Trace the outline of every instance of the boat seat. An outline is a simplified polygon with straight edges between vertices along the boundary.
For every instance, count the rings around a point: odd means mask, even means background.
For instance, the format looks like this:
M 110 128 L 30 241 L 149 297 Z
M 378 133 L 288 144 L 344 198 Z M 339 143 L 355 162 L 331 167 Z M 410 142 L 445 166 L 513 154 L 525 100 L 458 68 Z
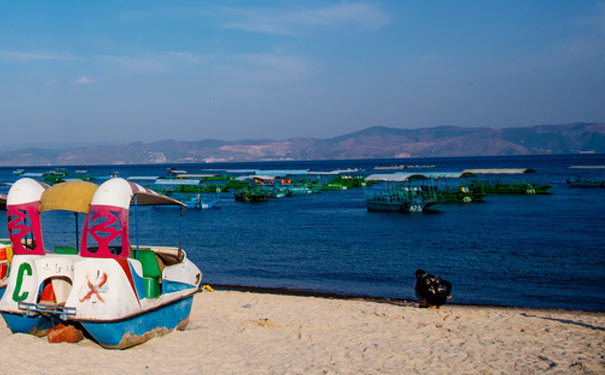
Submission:
M 143 277 L 158 278 L 162 277 L 162 272 L 155 253 L 148 249 L 140 249 L 139 252 L 139 261 L 141 262 L 143 274 Z
M 159 280 L 159 278 L 147 277 L 143 277 L 144 286 L 146 297 L 147 298 L 151 299 L 159 297 L 161 293 L 161 286 Z
M 78 254 L 78 250 L 74 247 L 68 247 L 56 246 L 54 249 L 55 253 L 58 254 L 65 254 L 76 255 Z
M 143 275 L 143 280 L 146 298 L 150 299 L 159 297 L 161 294 L 161 278 L 163 265 L 156 255 L 155 252 L 149 249 L 140 249 L 138 252 L 139 261 L 141 262 Z

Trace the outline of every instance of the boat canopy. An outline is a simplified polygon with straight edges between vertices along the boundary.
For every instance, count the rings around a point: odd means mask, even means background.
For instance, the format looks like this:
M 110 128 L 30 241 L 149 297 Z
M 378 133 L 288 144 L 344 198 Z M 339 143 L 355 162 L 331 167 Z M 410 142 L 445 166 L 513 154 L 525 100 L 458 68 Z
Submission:
M 494 168 L 492 169 L 467 169 L 463 171 L 463 173 L 478 174 L 519 174 L 536 173 L 536 170 L 529 168 L 502 168 L 500 169 Z
M 404 182 L 408 181 L 428 179 L 428 177 L 423 174 L 415 173 L 394 173 L 390 174 L 373 174 L 367 177 L 365 181 L 375 181 L 396 182 Z
M 8 230 L 14 254 L 19 255 L 44 255 L 44 248 L 42 237 L 39 207 L 41 198 L 44 192 L 48 189 L 48 185 L 33 179 L 25 177 L 20 179 L 13 184 L 8 193 L 7 200 L 7 214 Z M 29 241 L 25 238 L 29 234 L 30 236 Z
M 254 174 L 257 175 L 274 175 L 278 176 L 299 175 L 306 175 L 308 174 L 308 170 L 304 169 L 293 170 L 289 170 L 283 169 L 285 170 L 254 170 Z
M 185 204 L 177 200 L 158 193 L 135 183 L 128 181 L 122 178 L 115 178 L 106 181 L 99 186 L 92 199 L 91 205 L 103 205 L 119 207 L 127 209 L 136 198 L 138 205 L 178 205 L 186 208 Z
M 178 179 L 199 179 L 208 178 L 219 177 L 222 175 L 218 174 L 179 174 L 175 177 Z
M 199 179 L 160 179 L 156 180 L 155 185 L 162 185 L 167 186 L 165 185 L 176 186 L 196 186 L 200 185 L 202 181 Z
M 605 169 L 605 165 L 573 165 L 568 168 L 572 169 Z
M 226 169 L 225 171 L 228 173 L 247 174 L 251 174 L 255 172 L 255 170 L 253 169 Z
M 240 176 L 235 179 L 236 181 L 257 180 L 264 180 L 262 181 L 275 180 L 277 179 L 281 176 L 275 175 L 247 175 L 245 176 Z
M 27 177 L 38 178 L 43 177 L 48 173 L 42 172 L 26 172 L 20 175 L 23 177 Z
M 427 178 L 438 179 L 454 179 L 468 177 L 477 177 L 474 173 L 466 171 L 461 171 L 463 172 L 423 172 L 423 175 L 427 177 Z
M 309 171 L 308 174 L 313 175 L 337 175 L 342 174 L 355 173 L 360 172 L 360 169 L 356 168 L 354 169 L 335 170 L 331 171 Z
M 154 181 L 160 178 L 160 176 L 131 176 L 126 179 L 133 181 Z
M 92 198 L 99 185 L 90 182 L 79 180 L 74 180 L 57 184 L 44 191 L 40 201 L 39 212 L 44 212 L 54 210 L 62 210 L 88 214 Z

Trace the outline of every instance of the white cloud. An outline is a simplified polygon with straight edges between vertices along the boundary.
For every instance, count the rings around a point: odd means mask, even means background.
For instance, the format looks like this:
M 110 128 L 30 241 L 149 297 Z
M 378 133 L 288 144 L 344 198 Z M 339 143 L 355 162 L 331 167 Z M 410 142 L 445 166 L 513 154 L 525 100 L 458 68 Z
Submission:
M 345 1 L 321 7 L 296 7 L 252 8 L 244 9 L 199 5 L 167 7 L 139 10 L 130 10 L 119 13 L 117 17 L 124 22 L 137 22 L 159 17 L 166 18 L 205 18 L 205 22 L 213 23 L 217 21 L 221 23 L 223 28 L 270 34 L 287 35 L 296 35 L 307 34 L 319 27 L 345 27 L 349 30 L 364 30 L 381 28 L 390 22 L 390 16 L 375 3 L 368 1 L 362 1 L 352 2 Z
M 38 61 L 67 60 L 71 60 L 75 58 L 73 55 L 69 54 L 45 53 L 35 52 L 13 51 L 7 50 L 0 50 L 0 60 L 6 62 L 15 62 Z
M 198 63 L 205 57 L 203 56 L 194 54 L 189 52 L 179 51 L 172 51 L 167 53 L 167 56 L 172 59 L 178 61 L 193 63 Z
M 305 74 L 309 69 L 308 64 L 303 60 L 297 57 L 291 56 L 284 56 L 266 53 L 258 53 L 256 54 L 246 54 L 238 55 L 243 62 L 261 68 L 267 68 L 276 72 L 285 73 L 290 75 L 293 77 L 299 77 Z
M 169 51 L 167 52 L 149 53 L 139 56 L 109 55 L 98 55 L 91 58 L 94 62 L 115 73 L 127 75 L 150 75 L 163 74 L 181 70 L 188 65 L 196 65 L 203 64 L 216 59 L 216 54 L 198 54 L 187 51 Z
M 229 54 L 221 54 L 213 61 L 207 65 L 206 71 L 213 77 L 220 80 L 221 84 L 225 87 L 236 90 L 247 90 L 251 87 L 258 89 L 267 85 L 287 85 L 308 79 L 314 72 L 313 65 L 308 61 L 303 58 L 278 52 L 271 53 Z
M 231 9 L 227 10 L 227 16 L 231 17 L 234 21 L 226 22 L 223 27 L 231 29 L 272 34 L 292 35 L 305 34 L 317 27 L 331 27 L 345 26 L 360 29 L 377 29 L 389 23 L 390 19 L 389 15 L 372 3 L 357 2 L 359 3 L 341 3 L 321 8 L 311 9 L 251 9 L 247 10 Z
M 77 84 L 83 84 L 81 85 L 90 84 L 94 82 L 94 81 L 87 77 L 83 76 L 73 81 Z
M 112 67 L 119 72 L 129 74 L 150 74 L 167 71 L 168 69 L 167 65 L 159 58 L 155 56 L 147 56 L 143 57 L 129 56 L 101 55 L 96 57 L 103 63 Z

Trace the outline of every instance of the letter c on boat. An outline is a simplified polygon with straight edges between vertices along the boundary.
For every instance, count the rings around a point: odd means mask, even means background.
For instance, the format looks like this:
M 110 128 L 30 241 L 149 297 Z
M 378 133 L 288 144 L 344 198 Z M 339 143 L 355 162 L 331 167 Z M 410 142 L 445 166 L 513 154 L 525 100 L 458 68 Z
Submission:
M 20 294 L 19 293 L 21 289 L 23 278 L 24 273 L 27 273 L 27 276 L 32 276 L 32 269 L 30 263 L 22 263 L 19 268 L 17 278 L 15 289 L 13 293 L 13 300 L 16 302 L 21 302 L 28 298 L 29 292 L 24 292 Z

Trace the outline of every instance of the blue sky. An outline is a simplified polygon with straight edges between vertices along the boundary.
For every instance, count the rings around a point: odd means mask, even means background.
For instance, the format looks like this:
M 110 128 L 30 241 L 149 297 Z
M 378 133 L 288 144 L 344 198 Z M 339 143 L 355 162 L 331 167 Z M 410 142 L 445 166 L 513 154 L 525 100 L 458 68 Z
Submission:
M 121 1 L 37 1 L 0 3 L 0 146 L 15 144 L 91 144 L 172 139 L 178 140 L 313 137 L 332 137 L 378 124 L 408 129 L 443 125 L 504 127 L 582 121 L 605 121 L 605 1 L 270 1 Z

